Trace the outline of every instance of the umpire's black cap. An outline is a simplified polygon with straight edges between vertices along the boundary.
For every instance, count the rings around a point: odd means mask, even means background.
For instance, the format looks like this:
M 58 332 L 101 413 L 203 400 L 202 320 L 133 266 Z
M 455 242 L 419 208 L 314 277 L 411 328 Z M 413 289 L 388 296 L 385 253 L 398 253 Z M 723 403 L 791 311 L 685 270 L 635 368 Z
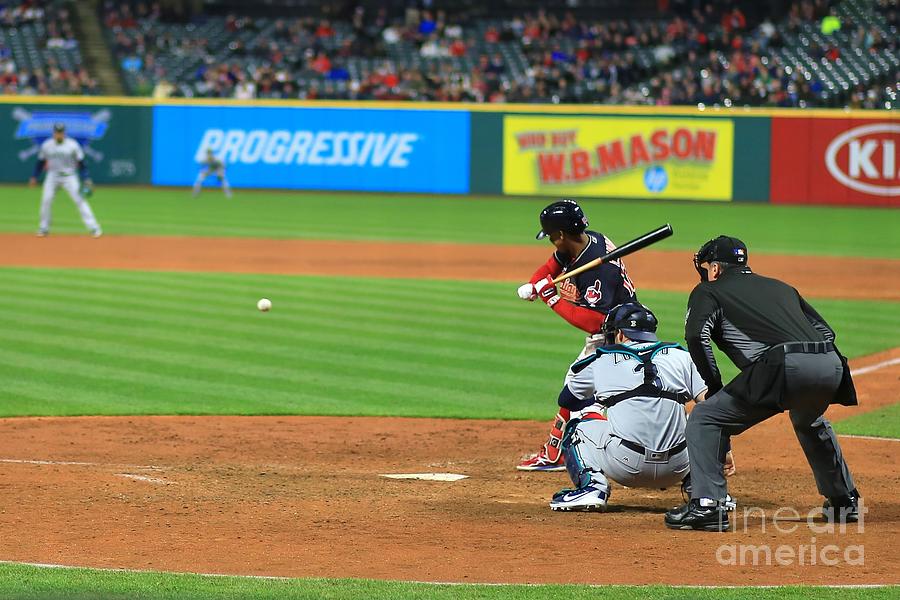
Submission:
M 64 132 L 66 128 L 64 123 L 62 122 L 55 122 L 53 126 L 53 131 L 56 132 Z
M 746 265 L 748 258 L 747 246 L 738 238 L 722 235 L 709 241 L 700 248 L 696 255 L 696 260 L 697 264 L 701 264 L 716 261 L 736 265 Z
M 540 213 L 541 230 L 536 234 L 536 239 L 542 239 L 556 231 L 563 231 L 567 233 L 580 234 L 588 227 L 588 220 L 581 208 L 573 199 L 563 199 L 548 206 Z

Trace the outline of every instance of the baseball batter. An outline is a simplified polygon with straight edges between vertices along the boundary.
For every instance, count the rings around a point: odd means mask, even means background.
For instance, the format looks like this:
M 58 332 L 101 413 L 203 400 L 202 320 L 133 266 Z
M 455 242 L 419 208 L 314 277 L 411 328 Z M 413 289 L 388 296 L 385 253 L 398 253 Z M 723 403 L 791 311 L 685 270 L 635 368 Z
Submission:
M 615 249 L 615 245 L 600 232 L 587 230 L 588 220 L 576 201 L 565 199 L 547 206 L 540 214 L 541 229 L 535 239 L 548 239 L 557 249 L 547 262 L 535 271 L 530 281 L 518 288 L 518 296 L 525 301 L 533 301 L 538 298 L 569 323 L 587 333 L 584 346 L 578 358 L 583 358 L 593 353 L 603 338 L 599 334 L 608 310 L 615 305 L 636 300 L 635 290 L 622 261 L 613 261 L 588 270 L 561 283 L 558 290 L 551 280 L 561 274 L 575 269 Z M 521 471 L 560 471 L 566 469 L 560 446 L 565 425 L 570 417 L 569 409 L 562 407 L 555 418 L 548 440 L 537 454 L 527 457 L 516 467 Z M 570 370 L 565 378 L 566 384 L 573 374 Z
M 576 489 L 564 489 L 553 496 L 550 506 L 553 510 L 572 511 L 603 511 L 610 497 L 610 479 L 628 487 L 665 488 L 685 481 L 690 471 L 685 435 L 686 415 L 684 404 L 690 400 L 703 401 L 707 387 L 687 351 L 674 343 L 660 342 L 656 336 L 657 320 L 651 311 L 636 301 L 611 308 L 603 325 L 604 346 L 599 347 L 594 354 L 572 364 L 571 376 L 559 395 L 559 405 L 572 411 L 573 417 L 566 429 L 562 446 L 566 467 Z
M 34 186 L 43 171 L 47 171 L 43 185 L 38 236 L 43 237 L 49 234 L 52 218 L 52 205 L 57 191 L 60 187 L 65 189 L 76 205 L 86 227 L 94 238 L 100 238 L 102 231 L 88 203 L 80 192 L 80 177 L 87 186 L 91 184 L 84 161 L 85 155 L 79 143 L 65 134 L 65 125 L 57 122 L 53 128 L 53 136 L 41 144 L 33 175 L 29 183 Z
M 202 184 L 209 176 L 215 176 L 221 183 L 226 198 L 231 198 L 232 194 L 230 186 L 225 173 L 224 162 L 216 157 L 212 149 L 207 149 L 206 157 L 204 161 L 193 186 L 193 196 L 196 197 L 200 194 Z

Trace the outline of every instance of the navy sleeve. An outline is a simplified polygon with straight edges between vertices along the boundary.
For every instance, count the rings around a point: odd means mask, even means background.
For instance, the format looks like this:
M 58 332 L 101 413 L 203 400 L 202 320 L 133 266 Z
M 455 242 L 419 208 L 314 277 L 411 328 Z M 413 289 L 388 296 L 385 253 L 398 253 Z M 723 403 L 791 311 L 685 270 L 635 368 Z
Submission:
M 79 176 L 81 180 L 89 179 L 89 176 L 86 165 L 84 160 L 80 160 L 78 164 Z
M 572 411 L 579 411 L 593 404 L 594 400 L 593 396 L 583 399 L 578 398 L 566 385 L 560 393 L 558 399 L 558 405 L 561 407 L 566 408 Z
M 33 173 L 33 178 L 38 178 L 42 172 L 47 161 L 40 159 L 36 161 Z

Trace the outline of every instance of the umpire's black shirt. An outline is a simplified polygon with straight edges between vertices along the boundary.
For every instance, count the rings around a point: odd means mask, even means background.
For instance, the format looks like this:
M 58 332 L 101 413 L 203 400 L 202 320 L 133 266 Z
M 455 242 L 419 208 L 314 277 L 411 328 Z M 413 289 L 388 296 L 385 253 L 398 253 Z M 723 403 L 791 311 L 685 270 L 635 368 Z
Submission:
M 835 334 L 825 321 L 800 295 L 796 289 L 778 280 L 757 275 L 748 266 L 740 267 L 736 266 L 726 269 L 715 282 L 702 282 L 694 288 L 689 298 L 685 337 L 691 357 L 709 387 L 708 396 L 724 387 L 712 348 L 713 341 L 743 372 L 774 345 L 798 341 L 834 341 Z

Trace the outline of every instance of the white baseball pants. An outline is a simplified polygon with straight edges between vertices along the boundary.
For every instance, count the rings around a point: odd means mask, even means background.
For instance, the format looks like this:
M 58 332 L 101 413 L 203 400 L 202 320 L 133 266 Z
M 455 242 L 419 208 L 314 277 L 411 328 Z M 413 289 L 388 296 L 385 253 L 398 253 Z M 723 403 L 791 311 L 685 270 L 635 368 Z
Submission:
M 92 231 L 100 228 L 88 203 L 80 194 L 80 183 L 77 175 L 62 175 L 51 172 L 46 175 L 43 186 L 40 214 L 40 230 L 49 230 L 52 220 L 52 206 L 57 190 L 61 187 L 68 193 L 78 209 L 85 226 Z

